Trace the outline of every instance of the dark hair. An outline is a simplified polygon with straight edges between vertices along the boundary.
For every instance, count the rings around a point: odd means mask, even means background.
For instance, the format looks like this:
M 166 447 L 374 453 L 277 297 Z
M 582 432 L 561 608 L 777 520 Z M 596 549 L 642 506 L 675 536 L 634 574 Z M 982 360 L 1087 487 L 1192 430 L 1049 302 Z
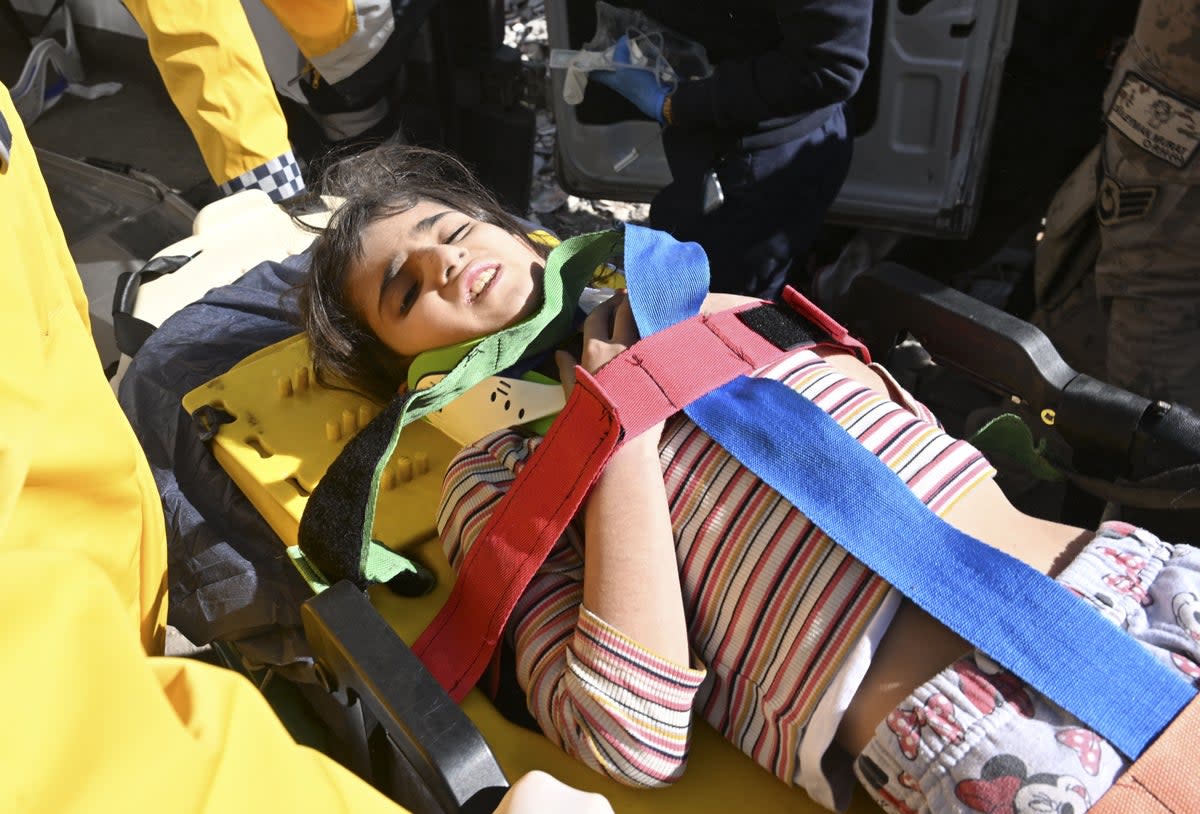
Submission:
M 474 219 L 500 227 L 521 238 L 545 256 L 549 249 L 530 240 L 521 222 L 508 213 L 464 165 L 451 156 L 435 150 L 396 144 L 387 144 L 330 164 L 312 196 L 334 196 L 343 200 L 311 247 L 311 269 L 298 294 L 302 325 L 308 335 L 315 377 L 324 386 L 353 388 L 378 401 L 388 403 L 406 379 L 410 359 L 398 356 L 376 337 L 348 300 L 345 279 L 352 264 L 362 258 L 362 232 L 374 222 L 409 210 L 421 202 L 440 203 Z

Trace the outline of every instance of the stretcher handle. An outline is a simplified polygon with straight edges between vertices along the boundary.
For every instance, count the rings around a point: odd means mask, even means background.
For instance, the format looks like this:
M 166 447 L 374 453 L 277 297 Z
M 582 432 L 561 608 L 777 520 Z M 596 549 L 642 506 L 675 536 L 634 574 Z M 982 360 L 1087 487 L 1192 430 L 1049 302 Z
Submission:
M 902 334 L 909 331 L 936 360 L 959 370 L 1004 394 L 1017 394 L 1036 409 L 1056 407 L 1069 383 L 1079 374 L 1064 361 L 1046 335 L 1031 324 L 898 263 L 882 262 L 855 278 L 847 294 L 844 318 L 852 333 L 862 338 L 876 354 L 893 347 Z
M 305 635 L 315 657 L 319 677 L 336 699 L 345 706 L 362 705 L 362 712 L 385 732 L 392 754 L 392 770 L 366 779 L 415 812 L 485 814 L 493 810 L 508 787 L 508 781 L 482 735 L 468 717 L 431 676 L 402 639 L 371 604 L 366 594 L 347 581 L 341 581 L 305 602 L 301 611 Z M 370 764 L 380 757 L 373 753 Z
M 1103 473 L 1107 477 L 1142 478 L 1200 462 L 1200 415 L 1184 406 L 1148 399 L 1073 370 L 1042 331 L 1025 321 L 895 262 L 882 262 L 857 277 L 848 291 L 846 319 L 852 332 L 864 339 L 873 352 L 892 347 L 903 332 L 911 333 L 937 362 L 962 372 L 995 392 L 1019 397 L 1078 452 L 1086 454 L 1090 461 L 1118 462 L 1119 467 Z

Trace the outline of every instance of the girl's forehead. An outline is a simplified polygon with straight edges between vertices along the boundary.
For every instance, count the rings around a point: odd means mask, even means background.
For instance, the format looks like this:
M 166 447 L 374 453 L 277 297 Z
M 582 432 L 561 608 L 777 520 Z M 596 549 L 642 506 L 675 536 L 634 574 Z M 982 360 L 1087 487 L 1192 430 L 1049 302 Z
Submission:
M 429 237 L 435 234 L 434 228 L 437 223 L 455 211 L 445 205 L 422 201 L 404 211 L 387 214 L 374 219 L 362 228 L 359 239 L 364 258 L 369 261 L 375 252 L 403 250 L 404 246 Z
M 395 230 L 399 228 L 404 236 L 421 230 L 417 227 L 423 227 L 425 231 L 430 226 L 429 219 L 437 217 L 442 214 L 449 214 L 458 212 L 454 208 L 442 203 L 432 201 L 420 200 L 411 206 L 398 212 L 391 212 L 373 220 L 367 227 L 366 231 L 377 229 Z

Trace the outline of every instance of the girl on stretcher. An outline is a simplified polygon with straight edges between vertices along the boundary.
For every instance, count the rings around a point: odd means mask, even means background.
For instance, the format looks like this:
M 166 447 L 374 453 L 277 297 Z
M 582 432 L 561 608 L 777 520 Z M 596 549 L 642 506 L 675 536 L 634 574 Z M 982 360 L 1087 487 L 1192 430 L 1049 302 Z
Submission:
M 898 594 L 681 413 L 618 449 L 575 518 L 521 598 L 506 629 L 518 684 L 541 731 L 579 760 L 627 785 L 669 784 L 685 772 L 692 719 L 700 716 L 766 769 L 833 810 L 847 806 L 854 776 L 885 809 L 897 811 L 1086 811 L 1129 763 L 1108 742 Z M 346 199 L 316 242 L 302 306 L 318 377 L 386 401 L 406 385 L 409 363 L 422 352 L 479 339 L 519 323 L 540 307 L 550 245 L 502 209 L 459 164 L 441 153 L 392 146 L 337 166 L 335 193 Z M 953 526 L 1049 575 L 1194 683 L 1200 675 L 1200 552 L 1119 522 L 1091 531 L 1025 515 L 1008 502 L 981 452 L 943 432 L 935 418 L 877 365 L 865 364 L 848 348 L 822 344 L 793 351 L 753 375 L 782 382 L 820 407 L 898 476 L 919 500 Z M 437 518 L 450 564 L 458 566 L 541 437 L 516 427 L 492 433 L 465 447 L 448 470 Z M 628 297 L 618 289 L 554 340 L 553 365 L 565 391 L 572 389 L 576 365 L 594 373 L 639 339 Z M 708 295 L 701 311 L 718 311 L 752 301 L 731 295 Z M 903 528 L 891 528 L 897 548 L 919 545 Z M 780 444 L 804 427 L 783 428 Z

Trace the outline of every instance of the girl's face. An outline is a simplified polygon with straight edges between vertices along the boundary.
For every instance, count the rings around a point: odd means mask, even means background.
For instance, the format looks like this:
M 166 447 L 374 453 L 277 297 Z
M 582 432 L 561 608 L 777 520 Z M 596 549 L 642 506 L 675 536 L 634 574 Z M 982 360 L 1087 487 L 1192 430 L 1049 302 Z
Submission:
M 543 257 L 522 239 L 500 227 L 475 220 L 442 204 L 422 201 L 408 211 L 378 220 L 362 232 L 362 258 L 349 269 L 346 283 L 349 300 L 371 330 L 389 349 L 406 358 L 424 351 L 488 335 L 512 325 L 533 313 L 540 306 L 544 265 Z

